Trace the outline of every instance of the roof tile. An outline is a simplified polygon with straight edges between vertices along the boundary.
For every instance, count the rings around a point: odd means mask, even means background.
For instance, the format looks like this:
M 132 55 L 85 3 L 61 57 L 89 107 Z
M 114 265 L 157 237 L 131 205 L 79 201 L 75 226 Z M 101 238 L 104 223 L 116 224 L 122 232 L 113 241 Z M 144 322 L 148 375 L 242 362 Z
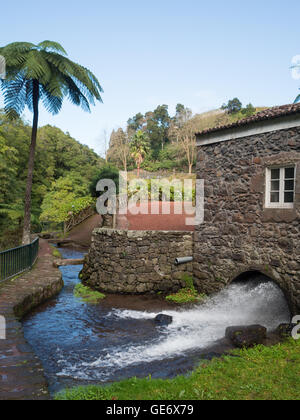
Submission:
M 197 136 L 200 136 L 229 129 L 237 128 L 249 125 L 253 123 L 262 121 L 267 120 L 279 118 L 281 117 L 295 114 L 300 113 L 300 103 L 298 104 L 292 104 L 274 107 L 264 110 L 250 117 L 242 119 L 234 123 L 227 125 L 220 126 L 205 130 L 197 134 Z

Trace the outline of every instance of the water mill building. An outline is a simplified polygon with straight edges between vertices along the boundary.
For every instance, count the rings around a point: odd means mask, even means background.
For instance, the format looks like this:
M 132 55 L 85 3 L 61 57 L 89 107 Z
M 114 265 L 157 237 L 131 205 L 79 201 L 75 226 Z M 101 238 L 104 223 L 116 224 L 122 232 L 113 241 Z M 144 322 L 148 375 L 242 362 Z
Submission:
M 194 275 L 196 284 L 201 291 L 208 294 L 219 290 L 236 279 L 244 276 L 251 272 L 258 272 L 267 276 L 279 285 L 284 292 L 294 314 L 300 314 L 300 141 L 300 104 L 295 104 L 267 109 L 251 117 L 230 125 L 207 130 L 197 134 L 198 157 L 197 162 L 197 177 L 205 181 L 205 205 L 204 222 L 196 228 L 194 248 Z

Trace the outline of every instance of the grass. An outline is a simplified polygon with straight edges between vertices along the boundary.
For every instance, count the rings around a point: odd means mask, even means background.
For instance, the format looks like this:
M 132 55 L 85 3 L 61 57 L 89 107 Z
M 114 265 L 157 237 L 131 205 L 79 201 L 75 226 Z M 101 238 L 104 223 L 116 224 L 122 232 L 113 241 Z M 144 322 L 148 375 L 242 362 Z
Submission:
M 203 302 L 206 298 L 207 296 L 203 294 L 198 294 L 198 292 L 193 288 L 184 288 L 180 290 L 175 294 L 167 296 L 166 299 L 167 301 L 179 304 L 185 304 L 190 303 Z
M 56 395 L 56 400 L 176 400 L 300 400 L 300 341 L 291 340 L 273 347 L 258 346 L 252 349 L 244 350 L 238 350 L 234 352 L 235 357 L 225 356 L 221 359 L 215 359 L 200 366 L 191 374 L 187 376 L 181 376 L 168 380 L 161 380 L 148 378 L 142 379 L 132 378 L 106 387 L 100 386 L 91 386 L 68 389 Z
M 74 296 L 83 300 L 84 302 L 89 303 L 96 303 L 100 300 L 104 299 L 106 296 L 103 294 L 97 291 L 93 290 L 88 287 L 84 286 L 84 285 L 80 283 L 78 284 L 77 284 L 74 290 Z
M 58 249 L 54 248 L 52 253 L 55 258 L 62 258 L 62 256 L 60 252 L 59 253 Z
M 170 295 L 165 298 L 167 301 L 172 302 L 178 304 L 184 304 L 191 303 L 202 302 L 208 297 L 204 294 L 199 294 L 195 288 L 193 283 L 193 279 L 192 277 L 188 275 L 184 275 L 183 278 L 184 283 L 185 281 L 186 287 L 180 290 L 175 294 Z

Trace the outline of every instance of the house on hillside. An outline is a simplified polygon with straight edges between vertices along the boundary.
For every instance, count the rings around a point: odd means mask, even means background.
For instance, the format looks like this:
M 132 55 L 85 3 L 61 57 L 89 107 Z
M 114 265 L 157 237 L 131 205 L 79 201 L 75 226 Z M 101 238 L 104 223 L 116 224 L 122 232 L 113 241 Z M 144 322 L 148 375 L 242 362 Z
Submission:
M 202 292 L 211 293 L 219 290 L 237 278 L 249 272 L 261 272 L 276 282 L 286 294 L 293 313 L 300 313 L 300 132 L 300 105 L 286 105 L 265 110 L 251 117 L 230 125 L 207 130 L 197 135 L 198 156 L 197 163 L 197 177 L 205 180 L 205 222 L 196 228 L 194 251 L 194 273 L 197 285 Z

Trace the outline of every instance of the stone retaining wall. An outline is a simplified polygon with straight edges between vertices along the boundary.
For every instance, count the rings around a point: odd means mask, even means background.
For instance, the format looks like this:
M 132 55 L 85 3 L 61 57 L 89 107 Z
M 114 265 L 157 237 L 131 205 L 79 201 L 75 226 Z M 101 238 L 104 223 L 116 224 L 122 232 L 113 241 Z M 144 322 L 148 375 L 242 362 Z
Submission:
M 191 263 L 177 267 L 174 263 L 176 257 L 193 256 L 193 232 L 134 231 L 103 229 L 97 229 L 93 231 L 92 244 L 82 272 L 82 279 L 84 283 L 100 291 L 110 293 L 127 293 L 138 294 L 160 292 L 175 292 L 185 285 L 183 278 L 184 274 L 192 275 L 193 265 Z

